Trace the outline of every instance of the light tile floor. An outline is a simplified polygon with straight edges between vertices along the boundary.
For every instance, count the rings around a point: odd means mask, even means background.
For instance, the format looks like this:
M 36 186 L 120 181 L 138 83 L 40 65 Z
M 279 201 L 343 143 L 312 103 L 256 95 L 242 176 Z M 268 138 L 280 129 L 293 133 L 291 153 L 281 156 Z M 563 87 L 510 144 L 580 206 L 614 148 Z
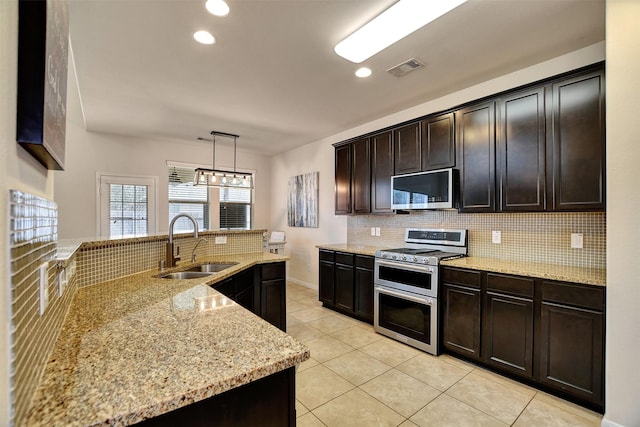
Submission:
M 447 355 L 433 356 L 375 333 L 370 325 L 321 307 L 315 291 L 293 283 L 287 283 L 287 332 L 310 348 L 312 358 L 298 366 L 296 381 L 297 422 L 299 427 L 318 426 L 400 426 L 404 427 L 451 426 L 548 426 L 593 427 L 600 426 L 602 415 Z

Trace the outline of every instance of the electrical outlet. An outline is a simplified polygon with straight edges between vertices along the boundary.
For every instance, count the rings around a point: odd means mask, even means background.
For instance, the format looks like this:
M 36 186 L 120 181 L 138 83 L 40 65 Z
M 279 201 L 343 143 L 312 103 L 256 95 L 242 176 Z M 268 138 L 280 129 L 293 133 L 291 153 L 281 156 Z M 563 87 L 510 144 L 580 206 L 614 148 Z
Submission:
M 377 235 L 375 233 L 375 227 L 371 227 L 370 231 L 370 235 L 373 236 Z
M 48 273 L 48 263 L 45 262 L 39 266 L 39 290 L 40 302 L 39 306 L 40 310 L 40 315 L 43 315 L 48 304 Z
M 376 237 L 380 237 L 381 236 L 381 232 L 380 227 L 375 227 L 375 235 Z
M 583 234 L 581 233 L 572 233 L 571 236 L 571 248 L 575 248 L 582 249 L 583 247 Z
M 494 230 L 493 232 L 492 230 L 492 243 L 497 244 L 501 244 L 501 231 Z
M 216 236 L 215 239 L 215 244 L 226 244 L 227 242 L 227 236 Z

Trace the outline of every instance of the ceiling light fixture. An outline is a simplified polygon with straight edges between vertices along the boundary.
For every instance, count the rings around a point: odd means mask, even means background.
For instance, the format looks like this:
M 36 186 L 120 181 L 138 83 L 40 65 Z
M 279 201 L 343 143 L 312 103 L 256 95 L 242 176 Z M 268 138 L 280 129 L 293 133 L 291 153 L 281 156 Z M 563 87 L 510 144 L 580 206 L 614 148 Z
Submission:
M 202 31 L 198 31 L 193 34 L 194 39 L 201 44 L 210 45 L 215 43 L 215 38 L 208 31 L 200 30 Z
M 238 173 L 236 169 L 236 152 L 238 135 L 215 131 L 211 131 L 213 148 L 212 159 L 212 169 L 202 168 L 196 168 L 194 176 L 194 186 L 203 185 L 210 187 L 237 188 L 254 189 L 252 174 L 242 173 Z M 233 138 L 234 142 L 234 160 L 233 171 L 222 170 L 215 168 L 215 164 L 216 136 Z M 206 138 L 198 137 L 197 140 L 208 141 Z
M 357 70 L 356 69 L 355 75 L 360 78 L 365 78 L 371 76 L 372 72 L 372 70 L 366 67 L 362 67 Z
M 208 0 L 205 2 L 205 6 L 208 12 L 214 15 L 219 16 L 225 16 L 229 13 L 230 9 L 226 2 L 223 0 Z
M 392 6 L 336 45 L 334 49 L 338 55 L 354 63 L 360 63 L 453 9 L 465 2 L 467 0 L 440 0 L 436 1 L 416 0 L 400 0 Z

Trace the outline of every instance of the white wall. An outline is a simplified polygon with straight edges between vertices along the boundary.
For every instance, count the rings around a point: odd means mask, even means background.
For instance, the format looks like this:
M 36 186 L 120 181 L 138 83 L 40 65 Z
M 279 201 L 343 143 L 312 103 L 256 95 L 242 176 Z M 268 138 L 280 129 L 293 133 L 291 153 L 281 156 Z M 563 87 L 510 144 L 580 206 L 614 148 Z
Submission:
M 638 78 L 640 71 L 640 2 L 633 0 L 607 0 L 606 17 L 607 85 L 607 298 L 606 341 L 606 413 L 602 425 L 607 426 L 640 426 L 640 370 L 638 366 L 638 355 L 640 351 L 640 265 L 637 258 L 640 254 L 640 228 L 639 224 L 640 196 L 637 186 L 640 181 L 640 84 Z
M 0 163 L 0 243 L 0 276 L 3 284 L 0 293 L 0 426 L 8 425 L 10 420 L 9 391 L 9 368 L 10 364 L 9 353 L 10 303 L 10 274 L 8 240 L 9 242 L 8 217 L 8 194 L 10 189 L 16 189 L 48 198 L 53 200 L 53 173 L 48 171 L 36 161 L 24 150 L 16 144 L 17 44 L 18 2 L 14 0 L 1 0 L 0 5 Z
M 272 168 L 272 189 L 271 214 L 273 230 L 284 230 L 286 234 L 285 254 L 289 256 L 287 279 L 309 287 L 317 287 L 318 268 L 317 251 L 314 246 L 319 243 L 345 243 L 347 235 L 347 218 L 343 216 L 335 216 L 334 211 L 334 150 L 330 143 L 335 141 L 328 139 L 299 148 L 274 157 L 271 162 Z M 287 186 L 289 177 L 319 171 L 319 197 L 318 228 L 288 227 L 287 222 Z
M 157 219 L 158 233 L 166 233 L 168 228 L 168 193 L 167 160 L 211 166 L 213 145 L 193 140 L 185 141 L 127 137 L 111 134 L 86 132 L 74 73 L 70 66 L 68 81 L 66 157 L 65 171 L 56 172 L 55 199 L 59 207 L 59 238 L 92 238 L 96 236 L 96 172 L 112 174 L 158 176 Z M 237 154 L 237 169 L 256 170 L 254 223 L 253 228 L 268 228 L 270 224 L 270 186 L 271 174 L 269 157 L 245 152 L 239 148 Z M 216 167 L 231 170 L 233 166 L 233 151 L 231 139 L 216 141 Z M 201 136 L 208 137 L 211 129 L 202 129 Z M 234 129 L 217 129 L 233 133 Z M 242 136 L 239 137 L 238 146 L 242 146 Z
M 347 241 L 347 227 L 346 218 L 334 215 L 334 150 L 331 144 L 435 112 L 445 110 L 464 103 L 604 60 L 605 56 L 605 46 L 603 42 L 574 52 L 439 98 L 362 125 L 349 130 L 306 145 L 301 148 L 276 156 L 272 160 L 272 203 L 271 208 L 272 228 L 286 230 L 288 242 L 284 250 L 291 258 L 289 264 L 288 279 L 317 289 L 318 273 L 317 250 L 315 246 L 319 244 L 344 243 Z M 295 228 L 287 226 L 286 215 L 286 195 L 288 178 L 295 175 L 320 170 L 320 216 L 318 229 Z

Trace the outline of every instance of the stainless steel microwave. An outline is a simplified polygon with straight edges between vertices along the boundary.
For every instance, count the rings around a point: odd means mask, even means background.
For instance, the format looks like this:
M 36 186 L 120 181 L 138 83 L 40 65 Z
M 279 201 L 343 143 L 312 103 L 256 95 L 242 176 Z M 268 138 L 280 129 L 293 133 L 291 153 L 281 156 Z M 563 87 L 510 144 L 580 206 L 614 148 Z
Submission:
M 426 209 L 446 209 L 455 207 L 454 198 L 456 194 L 455 188 L 456 182 L 456 170 L 452 168 L 408 174 L 392 176 L 391 180 L 392 196 L 392 209 L 397 210 Z

